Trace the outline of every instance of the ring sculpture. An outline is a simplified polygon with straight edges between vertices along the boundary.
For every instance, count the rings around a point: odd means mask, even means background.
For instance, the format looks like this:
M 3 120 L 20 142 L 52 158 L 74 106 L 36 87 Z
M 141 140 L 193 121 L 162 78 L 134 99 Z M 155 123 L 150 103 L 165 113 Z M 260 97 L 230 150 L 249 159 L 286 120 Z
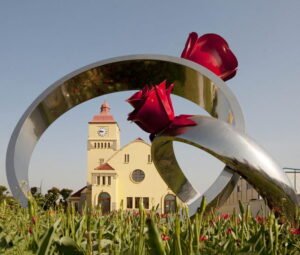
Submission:
M 295 192 L 291 185 L 289 180 L 283 171 L 266 152 L 248 137 L 244 134 L 236 130 L 231 126 L 224 122 L 210 117 L 195 115 L 189 119 L 194 121 L 198 125 L 191 127 L 186 127 L 183 133 L 176 135 L 173 133 L 163 132 L 156 136 L 153 141 L 151 150 L 156 167 L 162 177 L 170 188 L 175 192 L 179 191 L 178 196 L 185 192 L 184 188 L 184 182 L 177 178 L 182 173 L 175 156 L 172 144 L 173 141 L 181 142 L 192 145 L 207 152 L 223 162 L 231 169 L 246 179 L 258 192 L 267 201 L 269 208 L 276 208 L 280 210 L 281 214 L 292 220 L 294 219 L 298 202 Z M 190 215 L 195 215 L 203 197 L 199 197 L 189 205 L 189 211 Z
M 277 205 L 290 216 L 294 215 L 297 202 L 296 195 L 283 171 L 260 149 L 244 135 L 244 121 L 242 111 L 235 97 L 223 81 L 207 69 L 195 63 L 181 58 L 156 55 L 133 55 L 101 61 L 82 68 L 64 77 L 49 87 L 32 102 L 17 124 L 13 132 L 8 146 L 6 158 L 6 170 L 8 182 L 12 193 L 20 202 L 23 207 L 27 206 L 28 178 L 28 169 L 32 152 L 37 142 L 49 126 L 59 117 L 77 105 L 99 96 L 116 92 L 141 89 L 143 84 L 154 84 L 166 79 L 175 83 L 175 87 L 173 93 L 197 104 L 209 113 L 212 118 L 208 118 L 197 116 L 193 117 L 200 126 L 188 128 L 186 133 L 178 136 L 169 136 L 163 133 L 154 139 L 152 150 L 155 165 L 164 180 L 180 199 L 189 206 L 190 216 L 195 213 L 202 197 L 206 197 L 209 206 L 221 205 L 229 196 L 238 180 L 240 175 L 247 179 L 260 193 L 267 201 L 270 206 Z M 177 163 L 172 146 L 172 141 L 180 141 L 190 144 L 207 151 L 224 162 L 226 166 L 213 184 L 204 194 L 200 194 L 187 179 Z M 207 132 L 201 129 L 203 125 L 211 126 L 212 130 Z

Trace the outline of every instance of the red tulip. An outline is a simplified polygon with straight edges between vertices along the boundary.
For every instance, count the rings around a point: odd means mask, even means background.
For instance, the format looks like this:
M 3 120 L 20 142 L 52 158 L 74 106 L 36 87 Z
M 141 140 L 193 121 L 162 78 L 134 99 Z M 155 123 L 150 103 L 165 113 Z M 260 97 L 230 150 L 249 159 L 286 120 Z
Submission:
M 168 235 L 162 234 L 161 237 L 163 241 L 167 241 L 171 239 L 170 238 Z
M 255 219 L 257 223 L 262 224 L 265 222 L 265 218 L 261 216 L 258 215 L 258 217 L 257 215 Z
M 230 215 L 227 213 L 222 213 L 220 216 L 221 219 L 226 220 L 230 218 Z
M 196 125 L 196 123 L 189 119 L 190 115 L 180 115 L 175 117 L 170 95 L 175 84 L 171 84 L 167 89 L 166 86 L 166 81 L 164 81 L 158 85 L 149 87 L 150 86 L 146 86 L 141 90 L 132 95 L 127 101 L 129 103 L 135 108 L 134 111 L 129 114 L 128 119 L 134 122 L 142 129 L 147 132 L 152 134 L 156 134 L 163 130 L 168 128 L 171 130 L 181 127 Z
M 291 231 L 290 229 L 291 234 L 296 235 L 300 235 L 300 228 L 296 229 L 297 228 L 291 228 Z
M 226 234 L 230 235 L 233 231 L 231 228 L 229 228 L 226 230 Z
M 207 241 L 208 239 L 209 238 L 205 235 L 203 235 L 199 237 L 199 241 Z
M 188 59 L 197 63 L 205 67 L 217 75 L 225 81 L 235 76 L 237 70 L 238 62 L 235 56 L 230 49 L 226 41 L 220 36 L 216 34 L 206 34 L 198 37 L 197 33 L 193 32 L 189 34 L 185 47 L 181 55 L 182 58 Z
M 36 224 L 36 217 L 34 216 L 32 216 L 31 221 L 33 225 Z

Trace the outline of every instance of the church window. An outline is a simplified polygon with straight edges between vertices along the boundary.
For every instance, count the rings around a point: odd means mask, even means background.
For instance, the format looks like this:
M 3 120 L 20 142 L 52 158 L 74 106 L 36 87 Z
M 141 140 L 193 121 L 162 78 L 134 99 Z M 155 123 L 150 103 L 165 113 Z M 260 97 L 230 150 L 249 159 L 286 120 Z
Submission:
M 150 154 L 148 154 L 148 163 L 152 163 L 152 158 Z
M 111 176 L 108 176 L 108 185 L 111 185 Z
M 106 179 L 104 175 L 102 178 L 102 185 L 106 185 Z
M 102 212 L 103 214 L 111 212 L 110 211 L 111 198 L 110 195 L 106 192 L 101 192 L 98 198 L 98 203 L 101 207 Z
M 107 148 L 107 143 L 105 141 L 104 146 L 104 148 Z
M 108 142 L 108 148 L 112 147 L 111 146 L 110 142 L 109 144 Z
M 131 177 L 134 182 L 138 183 L 143 181 L 145 177 L 145 173 L 141 170 L 139 169 L 137 169 L 133 171 Z
M 237 192 L 241 192 L 241 188 L 240 185 L 237 185 Z
M 144 197 L 143 200 L 143 204 L 145 208 L 145 209 L 149 209 L 149 197 Z
M 135 208 L 139 208 L 140 198 L 141 197 L 135 197 Z
M 101 143 L 101 148 L 103 148 L 103 143 Z
M 132 209 L 133 207 L 133 198 L 131 197 L 127 197 L 127 207 L 128 209 Z
M 100 176 L 97 176 L 97 185 L 100 185 Z
M 124 157 L 124 161 L 125 163 L 129 163 L 129 154 L 125 154 Z
M 135 197 L 135 207 L 136 209 L 140 207 L 139 206 L 140 201 L 142 202 L 145 209 L 149 209 L 149 197 Z M 128 202 L 128 200 L 126 201 Z M 128 203 L 126 204 L 128 205 Z
M 164 199 L 164 213 L 174 213 L 176 210 L 176 198 L 175 196 L 171 194 L 167 194 Z
M 97 148 L 97 143 L 94 143 L 94 148 Z

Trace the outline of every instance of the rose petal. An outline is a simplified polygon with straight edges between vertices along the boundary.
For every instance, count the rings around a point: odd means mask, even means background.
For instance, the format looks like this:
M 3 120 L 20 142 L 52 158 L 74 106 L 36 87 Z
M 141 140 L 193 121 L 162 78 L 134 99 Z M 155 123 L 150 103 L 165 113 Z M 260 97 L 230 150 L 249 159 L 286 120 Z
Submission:
M 174 116 L 174 113 L 172 103 L 170 98 L 171 97 L 167 95 L 166 90 L 166 81 L 165 81 L 156 86 L 155 85 L 155 90 L 157 94 L 158 100 L 161 104 L 163 108 L 163 109 L 167 114 L 169 119 L 172 120 L 173 120 Z
M 181 55 L 182 58 L 188 58 L 188 56 L 189 56 L 192 49 L 198 38 L 198 34 L 194 32 L 193 32 L 191 33 L 190 33 L 185 45 L 185 47 Z
M 137 108 L 141 107 L 142 101 L 143 103 L 142 96 L 142 92 L 141 90 L 139 91 L 134 94 L 129 98 L 126 101 L 130 104 L 135 108 Z
M 166 90 L 166 95 L 170 106 L 173 113 L 174 113 L 174 110 L 171 99 L 171 93 L 173 90 L 175 84 L 173 82 Z
M 175 117 L 169 126 L 169 128 L 176 128 L 189 126 L 193 126 L 197 125 L 197 123 L 190 119 L 188 119 L 194 115 L 178 115 L 180 116 L 175 116 Z
M 181 57 L 188 59 L 197 63 L 205 67 L 216 74 L 225 81 L 231 78 L 235 75 L 237 70 L 238 62 L 235 56 L 230 49 L 228 43 L 220 36 L 216 34 L 206 34 L 200 37 L 195 41 L 195 37 L 196 33 L 192 33 L 193 35 L 188 38 L 185 48 L 182 53 Z

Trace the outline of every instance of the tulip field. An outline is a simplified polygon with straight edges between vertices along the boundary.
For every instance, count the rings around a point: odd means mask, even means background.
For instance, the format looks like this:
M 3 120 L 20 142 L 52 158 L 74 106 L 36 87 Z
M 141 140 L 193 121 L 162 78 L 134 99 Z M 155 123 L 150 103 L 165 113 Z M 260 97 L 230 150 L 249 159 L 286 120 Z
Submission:
M 152 254 L 158 255 L 163 254 L 184 255 L 203 254 L 300 254 L 300 235 L 299 220 L 293 223 L 280 221 L 271 213 L 265 216 L 252 216 L 248 207 L 240 207 L 241 214 L 220 214 L 213 211 L 205 212 L 205 200 L 203 200 L 199 211 L 195 217 L 191 219 L 187 216 L 187 210 L 183 208 L 180 212 L 168 215 L 157 214 L 155 208 L 146 212 L 141 205 L 139 211 L 129 211 L 121 210 L 113 212 L 108 215 L 102 215 L 99 209 L 86 209 L 81 213 L 75 212 L 73 207 L 43 210 L 38 207 L 34 200 L 30 200 L 28 208 L 22 208 L 17 205 L 8 205 L 5 200 L 0 202 L 0 254 L 41 254 L 88 254 L 131 254 L 135 255 Z

